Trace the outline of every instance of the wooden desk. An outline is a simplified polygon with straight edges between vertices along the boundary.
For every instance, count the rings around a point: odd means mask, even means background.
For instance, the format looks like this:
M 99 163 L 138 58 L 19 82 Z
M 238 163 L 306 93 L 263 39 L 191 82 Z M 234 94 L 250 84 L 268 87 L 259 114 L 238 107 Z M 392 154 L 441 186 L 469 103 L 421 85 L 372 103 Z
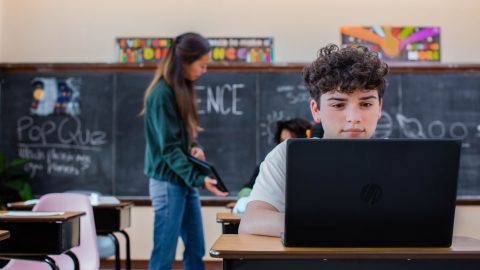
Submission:
M 131 208 L 133 207 L 133 203 L 129 202 L 122 202 L 118 204 L 102 204 L 93 206 L 93 210 L 97 234 L 106 235 L 112 239 L 115 245 L 115 269 L 120 270 L 120 250 L 118 240 L 114 233 L 116 232 L 120 233 L 125 237 L 126 253 L 126 269 L 131 270 L 130 242 L 130 238 L 125 229 L 131 226 Z
M 11 236 L 10 235 L 9 231 L 0 230 L 0 241 L 7 239 Z
M 80 245 L 80 217 L 86 213 L 80 212 L 66 212 L 60 215 L 40 216 L 7 216 L 1 215 L 8 211 L 0 211 L 0 228 L 10 231 L 10 238 L 2 242 L 0 246 L 0 257 L 6 259 L 25 259 L 43 261 L 49 264 L 52 269 L 56 269 L 56 263 L 47 255 L 56 255 L 64 253 L 72 258 L 76 269 L 80 269 L 77 257 L 69 249 Z
M 241 219 L 241 216 L 239 215 L 228 212 L 218 212 L 216 216 L 217 223 L 221 223 L 222 225 L 222 233 L 225 234 L 238 234 L 238 230 Z
M 116 232 L 120 233 L 125 237 L 126 253 L 126 269 L 131 270 L 130 241 L 129 235 L 123 230 L 131 226 L 131 210 L 134 204 L 130 202 L 122 202 L 117 204 L 106 204 L 94 205 L 92 206 L 97 234 L 109 236 L 113 241 L 115 246 L 115 269 L 120 270 L 121 267 L 120 262 L 120 251 L 118 239 L 114 234 Z M 7 205 L 8 210 L 30 210 L 35 206 L 31 204 L 27 205 L 22 202 L 14 202 Z
M 7 231 L 0 230 L 0 242 L 3 240 L 8 239 L 10 237 L 10 233 Z M 8 261 L 6 261 L 0 260 L 0 269 L 2 269 Z M 1 246 L 1 243 L 0 244 Z
M 226 208 L 231 209 L 229 210 L 233 210 L 234 206 L 235 208 L 236 202 L 235 200 L 235 202 L 231 202 L 227 203 Z
M 238 270 L 245 269 L 302 269 L 345 270 L 349 269 L 362 270 L 388 269 L 397 270 L 403 269 L 414 270 L 454 269 L 471 270 L 480 270 L 480 240 L 464 237 L 455 237 L 451 248 L 446 248 L 288 248 L 284 247 L 279 238 L 249 235 L 236 235 L 230 234 L 220 236 L 210 250 L 210 256 L 217 258 L 222 258 L 224 263 L 224 269 L 234 269 Z

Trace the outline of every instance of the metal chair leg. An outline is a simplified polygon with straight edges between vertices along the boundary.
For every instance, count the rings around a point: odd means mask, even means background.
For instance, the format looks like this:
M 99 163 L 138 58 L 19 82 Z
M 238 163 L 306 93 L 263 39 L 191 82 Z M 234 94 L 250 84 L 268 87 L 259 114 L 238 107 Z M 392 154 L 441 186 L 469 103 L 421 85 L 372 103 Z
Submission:
M 123 234 L 126 240 L 126 270 L 131 270 L 131 265 L 130 248 L 130 241 L 129 236 L 126 231 L 123 230 L 119 232 L 122 234 Z
M 45 262 L 50 266 L 52 270 L 59 270 L 59 269 L 55 262 L 51 257 L 47 256 L 45 256 L 43 260 Z
M 113 240 L 115 247 L 115 268 L 116 270 L 120 270 L 121 269 L 120 260 L 120 254 L 119 243 L 117 237 L 112 233 L 108 233 L 108 236 Z
M 9 260 L 13 259 L 24 260 L 42 262 L 44 262 L 48 264 L 52 270 L 59 270 L 58 266 L 57 266 L 55 261 L 50 257 L 46 255 L 36 256 L 18 256 L 12 255 L 14 256 L 4 255 L 0 255 L 0 259 L 5 260 Z
M 74 270 L 80 270 L 80 268 L 79 261 L 77 257 L 73 252 L 69 250 L 70 251 L 65 252 L 66 255 L 70 257 L 71 257 L 72 260 L 74 264 Z

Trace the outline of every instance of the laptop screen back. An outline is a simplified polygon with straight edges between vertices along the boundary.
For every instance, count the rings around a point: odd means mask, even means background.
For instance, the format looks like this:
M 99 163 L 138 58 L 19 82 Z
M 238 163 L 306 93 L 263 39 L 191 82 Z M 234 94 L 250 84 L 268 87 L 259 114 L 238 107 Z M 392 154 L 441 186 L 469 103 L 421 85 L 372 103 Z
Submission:
M 405 140 L 401 139 L 361 140 L 290 139 L 287 143 L 287 163 L 286 208 L 284 245 L 291 246 L 360 247 L 412 247 L 416 246 L 435 247 L 451 246 L 461 143 L 454 140 Z

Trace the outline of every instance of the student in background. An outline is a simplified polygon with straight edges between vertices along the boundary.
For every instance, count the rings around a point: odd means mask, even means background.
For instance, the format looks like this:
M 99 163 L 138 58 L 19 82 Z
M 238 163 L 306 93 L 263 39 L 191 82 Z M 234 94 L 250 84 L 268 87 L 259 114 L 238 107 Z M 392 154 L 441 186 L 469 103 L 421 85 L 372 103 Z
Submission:
M 273 140 L 276 145 L 290 138 L 303 138 L 310 137 L 312 127 L 311 123 L 304 119 L 300 118 L 294 118 L 287 120 L 281 120 L 277 121 L 274 135 Z M 248 183 L 244 185 L 237 195 L 238 199 L 233 210 L 234 213 L 239 214 L 243 213 L 245 210 L 247 199 L 255 183 L 255 181 L 259 173 L 260 164 L 256 166 L 256 167 Z
M 190 154 L 205 161 L 205 155 L 202 149 L 196 146 L 195 140 L 200 129 L 196 105 L 196 94 L 194 88 L 194 82 L 205 73 L 210 59 L 210 48 L 208 40 L 195 33 L 186 33 L 175 38 L 164 60 L 160 63 L 152 81 L 145 92 L 143 113 L 145 121 L 145 135 L 146 141 L 145 164 L 144 172 L 149 178 L 149 191 L 155 213 L 154 220 L 154 243 L 149 264 L 149 270 L 166 269 L 171 269 L 175 256 L 178 237 L 181 236 L 185 246 L 183 257 L 183 269 L 204 269 L 202 258 L 204 254 L 204 239 L 199 196 L 197 187 L 203 187 L 212 193 L 219 196 L 224 196 L 228 194 L 217 189 L 215 180 L 198 172 L 188 160 L 186 155 Z
M 318 58 L 311 64 L 305 67 L 303 74 L 304 82 L 311 95 L 310 108 L 315 123 L 322 123 L 324 134 L 323 138 L 330 139 L 366 139 L 372 137 L 376 128 L 377 122 L 381 115 L 382 100 L 386 85 L 385 77 L 388 73 L 388 65 L 380 60 L 376 54 L 361 46 L 349 47 L 340 49 L 337 45 L 328 45 L 320 50 Z M 284 228 L 286 165 L 286 143 L 284 142 L 275 147 L 267 156 L 262 164 L 243 217 L 240 224 L 239 233 L 266 235 L 279 237 Z M 321 174 L 321 164 L 319 164 L 319 173 Z

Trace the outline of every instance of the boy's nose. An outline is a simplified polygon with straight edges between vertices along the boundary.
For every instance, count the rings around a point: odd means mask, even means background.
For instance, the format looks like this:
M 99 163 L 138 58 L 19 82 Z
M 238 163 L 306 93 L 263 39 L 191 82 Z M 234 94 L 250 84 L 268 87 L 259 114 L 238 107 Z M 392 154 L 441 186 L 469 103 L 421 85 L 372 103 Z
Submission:
M 361 121 L 361 114 L 359 110 L 355 108 L 348 108 L 346 112 L 346 118 L 347 122 L 357 123 Z

